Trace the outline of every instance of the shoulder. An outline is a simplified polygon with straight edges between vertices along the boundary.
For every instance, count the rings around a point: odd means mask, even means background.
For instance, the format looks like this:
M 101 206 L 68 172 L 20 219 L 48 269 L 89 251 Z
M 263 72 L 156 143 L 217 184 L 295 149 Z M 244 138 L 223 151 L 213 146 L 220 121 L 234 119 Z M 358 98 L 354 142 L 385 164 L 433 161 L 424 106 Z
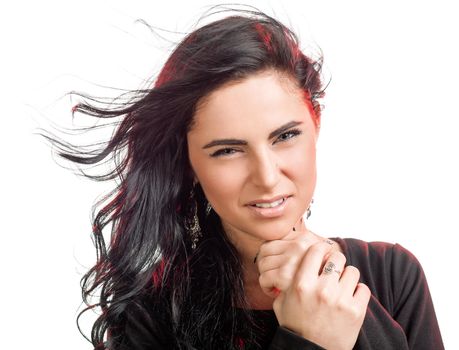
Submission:
M 370 242 L 354 238 L 345 238 L 335 237 L 337 238 L 330 238 L 340 246 L 342 253 L 346 256 L 348 264 L 370 264 L 375 266 L 382 265 L 389 267 L 393 264 L 398 265 L 405 264 L 416 267 L 420 265 L 418 260 L 412 252 L 398 243 L 392 243 L 380 241 L 372 241 Z
M 346 257 L 346 265 L 351 265 L 357 267 L 360 272 L 360 281 L 368 286 L 375 297 L 388 309 L 392 309 L 406 297 L 406 293 L 412 291 L 426 284 L 424 273 L 420 263 L 413 253 L 398 243 L 393 243 L 378 241 L 369 242 L 354 238 L 330 238 L 340 245 L 343 253 Z

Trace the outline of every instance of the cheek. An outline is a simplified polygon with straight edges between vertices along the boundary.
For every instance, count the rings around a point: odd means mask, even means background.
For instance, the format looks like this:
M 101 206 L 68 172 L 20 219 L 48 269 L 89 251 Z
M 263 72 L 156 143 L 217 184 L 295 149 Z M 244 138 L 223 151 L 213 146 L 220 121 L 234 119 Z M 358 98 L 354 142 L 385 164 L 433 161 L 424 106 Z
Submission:
M 225 212 L 233 206 L 237 206 L 239 202 L 239 194 L 241 193 L 244 181 L 241 175 L 243 172 L 235 170 L 233 165 L 231 168 L 227 167 L 214 167 L 210 170 L 203 172 L 202 176 L 198 176 L 200 180 L 200 183 L 207 198 L 212 205 L 216 212 L 221 213 Z M 211 169 L 211 167 L 206 168 Z
M 316 154 L 314 144 L 310 144 L 293 149 L 283 155 L 282 156 L 285 171 L 290 179 L 295 182 L 295 183 L 298 188 L 309 192 L 315 187 L 316 177 Z

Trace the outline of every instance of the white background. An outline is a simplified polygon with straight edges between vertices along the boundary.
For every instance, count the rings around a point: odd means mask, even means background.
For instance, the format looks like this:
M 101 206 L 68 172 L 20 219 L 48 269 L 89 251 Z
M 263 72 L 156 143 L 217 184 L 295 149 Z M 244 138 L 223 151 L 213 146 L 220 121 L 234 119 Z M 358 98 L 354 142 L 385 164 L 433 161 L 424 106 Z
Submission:
M 400 243 L 416 255 L 426 272 L 446 348 L 459 348 L 457 337 L 458 222 L 459 174 L 458 166 L 459 132 L 457 97 L 459 76 L 458 21 L 454 1 L 304 1 L 250 1 L 261 9 L 275 15 L 298 33 L 305 49 L 315 43 L 322 48 L 325 58 L 324 72 L 333 79 L 327 90 L 318 154 L 319 175 L 310 227 L 319 234 Z M 119 88 L 137 88 L 160 68 L 171 46 L 134 21 L 140 17 L 152 25 L 174 31 L 186 32 L 204 11 L 203 6 L 218 2 L 193 1 L 191 5 L 183 1 L 48 1 L 12 1 L 0 11 L 1 64 L 0 68 L 2 187 L 1 297 L 2 349 L 91 349 L 77 331 L 75 319 L 80 303 L 79 279 L 95 260 L 95 252 L 90 239 L 90 207 L 111 185 L 83 180 L 57 164 L 69 165 L 52 157 L 50 150 L 40 137 L 31 135 L 38 126 L 47 127 L 50 122 L 71 127 L 70 98 L 60 98 L 72 89 L 102 96 L 116 96 L 116 91 L 99 88 L 96 84 Z M 179 41 L 183 36 L 158 32 L 170 40 Z M 88 334 L 90 319 L 86 318 L 83 324 Z

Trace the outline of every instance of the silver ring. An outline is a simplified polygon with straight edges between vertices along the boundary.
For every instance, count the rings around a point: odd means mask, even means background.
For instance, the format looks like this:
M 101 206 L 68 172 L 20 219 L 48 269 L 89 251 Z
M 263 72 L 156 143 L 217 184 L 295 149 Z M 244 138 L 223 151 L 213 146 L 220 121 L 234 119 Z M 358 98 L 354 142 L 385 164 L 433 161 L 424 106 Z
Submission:
M 339 276 L 341 275 L 341 271 L 337 269 L 336 270 L 336 266 L 332 261 L 328 261 L 324 267 L 323 272 L 324 275 L 328 275 L 332 273 L 332 272 L 336 272 Z

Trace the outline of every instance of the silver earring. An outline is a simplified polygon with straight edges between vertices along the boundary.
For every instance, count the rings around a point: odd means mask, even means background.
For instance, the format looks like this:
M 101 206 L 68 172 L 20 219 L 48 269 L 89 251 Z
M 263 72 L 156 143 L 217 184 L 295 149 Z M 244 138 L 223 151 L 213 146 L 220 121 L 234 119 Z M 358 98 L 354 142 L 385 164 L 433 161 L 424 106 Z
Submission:
M 209 215 L 211 210 L 212 210 L 212 207 L 209 202 L 207 202 L 206 209 L 206 216 L 207 216 Z
M 306 219 L 308 219 L 310 217 L 311 213 L 311 207 L 314 202 L 314 199 L 312 199 L 310 204 L 307 210 Z
M 185 219 L 185 227 L 188 232 L 190 236 L 191 244 L 191 248 L 194 250 L 202 234 L 197 213 L 197 202 L 194 193 L 193 189 L 190 194 L 189 201 L 191 208 L 190 212 L 188 214 Z

